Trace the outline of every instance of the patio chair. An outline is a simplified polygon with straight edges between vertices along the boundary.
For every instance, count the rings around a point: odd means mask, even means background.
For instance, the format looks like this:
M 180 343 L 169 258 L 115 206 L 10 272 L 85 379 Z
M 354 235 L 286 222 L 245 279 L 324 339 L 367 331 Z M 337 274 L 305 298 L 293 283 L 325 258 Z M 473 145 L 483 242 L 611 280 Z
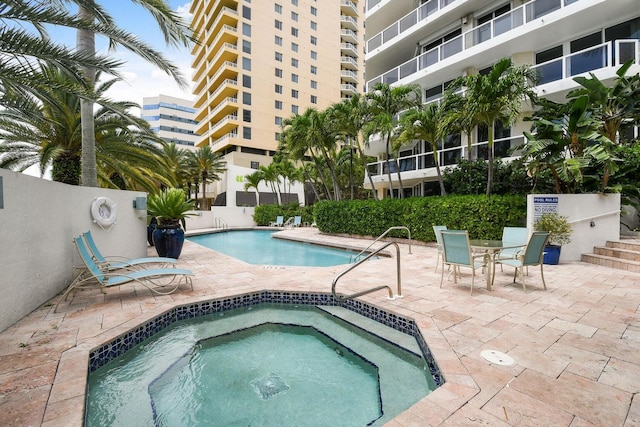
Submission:
M 272 222 L 270 222 L 270 226 L 281 227 L 283 226 L 284 222 L 284 216 L 277 216 L 276 221 Z
M 292 226 L 295 227 L 300 227 L 302 224 L 301 216 L 294 216 L 294 220 Z
M 526 246 L 525 250 L 518 255 L 515 259 L 496 259 L 495 262 L 503 265 L 507 265 L 515 268 L 513 282 L 515 283 L 517 276 L 518 270 L 520 271 L 523 290 L 526 292 L 524 267 L 540 265 L 541 277 L 544 289 L 546 290 L 546 285 L 543 272 L 543 259 L 545 247 L 549 238 L 549 232 L 533 232 Z
M 476 272 L 478 268 L 486 269 L 485 274 L 489 271 L 487 268 L 489 257 L 487 253 L 479 254 L 473 254 L 470 246 L 468 232 L 455 230 L 445 230 L 441 232 L 443 252 L 443 267 L 441 273 L 441 278 L 440 287 L 442 287 L 444 272 L 444 263 L 453 267 L 454 283 L 457 283 L 457 279 L 460 274 L 460 267 L 467 267 L 472 269 L 472 278 L 470 294 L 472 296 Z
M 504 227 L 502 237 L 503 246 L 511 246 L 511 247 L 503 249 L 497 254 L 496 259 L 515 259 L 524 249 L 526 247 L 529 236 L 528 235 L 529 233 L 527 227 Z
M 96 244 L 90 231 L 88 231 L 82 234 L 92 258 L 99 267 L 105 271 L 120 270 L 118 269 L 138 270 L 146 267 L 150 264 L 160 264 L 155 267 L 167 268 L 173 266 L 177 263 L 177 260 L 173 258 L 163 257 L 148 257 L 132 259 L 120 256 L 103 256 Z
M 115 272 L 109 272 L 102 270 L 92 257 L 83 237 L 79 236 L 73 240 L 86 269 L 76 277 L 65 291 L 54 308 L 54 313 L 61 301 L 66 300 L 70 293 L 80 288 L 91 287 L 100 287 L 105 288 L 133 282 L 140 284 L 156 294 L 167 295 L 175 291 L 183 282 L 189 284 L 193 290 L 192 278 L 193 274 L 190 270 L 175 268 L 153 268 L 134 271 L 128 270 L 122 270 Z
M 434 233 L 436 238 L 437 248 L 438 250 L 436 262 L 435 272 L 437 272 L 438 266 L 440 263 L 444 261 L 442 245 L 441 231 L 446 230 L 447 230 L 447 226 L 438 226 L 434 225 L 433 228 Z

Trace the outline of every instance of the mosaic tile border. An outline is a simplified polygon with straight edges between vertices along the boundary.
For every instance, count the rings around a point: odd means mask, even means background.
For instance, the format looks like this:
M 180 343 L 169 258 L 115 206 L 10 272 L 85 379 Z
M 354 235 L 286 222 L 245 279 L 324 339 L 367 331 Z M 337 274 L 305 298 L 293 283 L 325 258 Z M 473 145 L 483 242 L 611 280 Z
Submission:
M 249 293 L 230 297 L 177 306 L 93 350 L 89 354 L 89 372 L 93 372 L 110 361 L 124 354 L 132 348 L 161 331 L 176 321 L 252 306 L 264 303 L 275 303 L 293 305 L 317 305 L 340 306 L 406 334 L 415 338 L 422 352 L 431 374 L 437 386 L 441 386 L 445 381 L 430 351 L 426 342 L 420 333 L 415 321 L 358 300 L 351 299 L 341 302 L 337 300 L 329 293 L 312 293 L 264 290 L 257 292 Z

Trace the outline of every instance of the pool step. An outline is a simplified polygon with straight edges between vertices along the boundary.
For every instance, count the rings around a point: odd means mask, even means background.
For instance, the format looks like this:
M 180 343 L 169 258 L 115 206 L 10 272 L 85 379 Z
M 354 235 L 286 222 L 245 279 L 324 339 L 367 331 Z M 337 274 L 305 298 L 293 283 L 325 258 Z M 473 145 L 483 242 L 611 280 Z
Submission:
M 317 308 L 356 327 L 367 331 L 375 335 L 388 342 L 417 355 L 423 355 L 414 337 L 408 335 L 376 321 L 365 317 L 345 308 L 337 306 L 317 306 Z

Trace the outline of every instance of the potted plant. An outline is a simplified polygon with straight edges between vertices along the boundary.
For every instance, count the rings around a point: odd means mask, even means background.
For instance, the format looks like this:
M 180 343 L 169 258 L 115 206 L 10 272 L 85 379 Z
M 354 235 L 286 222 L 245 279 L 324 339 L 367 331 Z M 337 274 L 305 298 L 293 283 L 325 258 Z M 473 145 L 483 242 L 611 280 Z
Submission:
M 148 214 L 158 222 L 153 233 L 153 242 L 159 256 L 173 258 L 177 259 L 181 252 L 184 241 L 184 231 L 186 227 L 185 217 L 193 215 L 186 212 L 194 210 L 194 202 L 191 200 L 187 200 L 186 195 L 181 189 L 173 188 L 168 189 L 168 190 L 149 196 L 147 203 Z
M 559 261 L 561 245 L 570 243 L 571 239 L 572 229 L 567 217 L 554 213 L 545 213 L 540 216 L 534 225 L 534 230 L 548 232 L 550 233 L 543 260 L 544 264 L 556 265 Z

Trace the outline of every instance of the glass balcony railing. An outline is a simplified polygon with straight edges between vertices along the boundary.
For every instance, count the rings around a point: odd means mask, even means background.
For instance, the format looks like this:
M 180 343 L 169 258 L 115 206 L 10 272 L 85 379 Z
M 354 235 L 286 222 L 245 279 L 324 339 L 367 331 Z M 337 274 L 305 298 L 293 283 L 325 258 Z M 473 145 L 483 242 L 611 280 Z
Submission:
M 399 20 L 394 23 L 378 34 L 372 37 L 367 43 L 367 47 L 368 51 L 372 51 L 383 44 L 388 42 L 395 37 L 447 6 L 455 2 L 457 0 L 429 0 L 412 11 Z M 378 4 L 380 0 L 376 1 L 369 0 L 368 5 L 368 9 Z
M 441 61 L 464 51 L 539 18 L 581 0 L 534 0 L 507 13 L 497 17 L 492 20 L 442 44 L 370 80 L 367 84 L 367 89 L 380 82 L 391 84 L 416 72 L 436 64 Z M 381 43 L 387 42 L 384 31 L 373 38 L 368 42 Z M 395 33 L 400 34 L 399 24 L 402 20 L 394 24 L 398 27 L 396 32 L 389 27 L 385 31 L 390 35 Z M 441 8 L 443 4 L 450 4 L 456 0 L 440 1 L 437 6 Z M 420 7 L 425 7 L 435 0 L 431 0 Z
M 428 152 L 401 157 L 400 156 L 397 160 L 401 173 L 436 168 L 433 152 Z M 518 156 L 520 154 L 513 151 L 524 143 L 524 136 L 520 135 L 506 138 L 496 139 L 494 142 L 494 155 L 496 159 Z M 466 143 L 462 145 L 449 148 L 439 149 L 437 153 L 438 161 L 441 167 L 444 167 L 456 165 L 461 158 L 468 158 Z M 397 168 L 394 160 L 385 160 L 367 164 L 367 173 L 372 176 L 383 175 L 389 173 L 397 173 Z M 477 159 L 487 159 L 488 155 L 488 141 L 483 141 L 472 145 L 472 158 Z
M 637 64 L 640 63 L 639 54 L 639 49 L 640 41 L 636 39 L 623 39 L 608 42 L 588 48 L 578 52 L 536 65 L 532 68 L 537 71 L 538 77 L 538 85 L 542 85 L 599 69 L 610 67 L 616 67 L 631 59 Z

